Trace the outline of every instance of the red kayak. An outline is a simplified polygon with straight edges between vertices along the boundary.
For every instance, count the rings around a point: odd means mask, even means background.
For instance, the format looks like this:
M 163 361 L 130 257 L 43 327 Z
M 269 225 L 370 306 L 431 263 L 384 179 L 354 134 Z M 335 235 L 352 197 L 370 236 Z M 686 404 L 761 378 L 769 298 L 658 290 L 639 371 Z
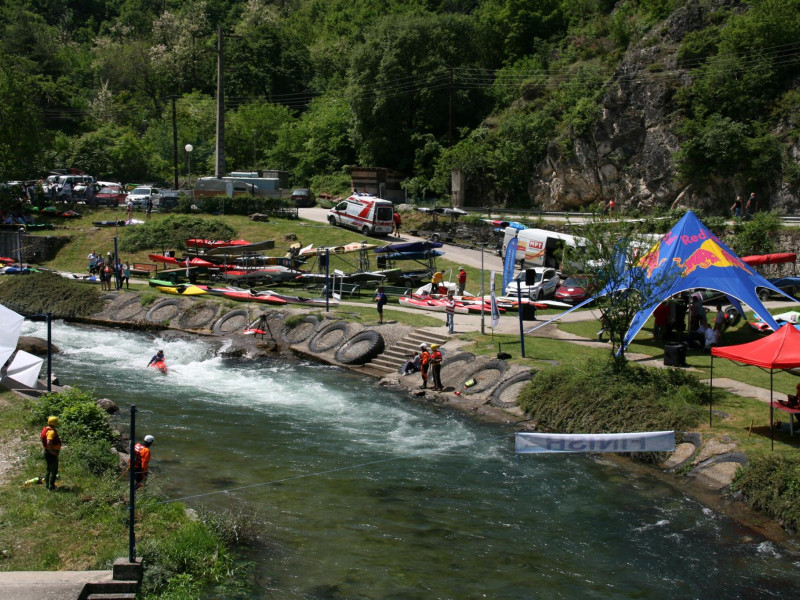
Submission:
M 189 239 L 185 240 L 185 244 L 187 247 L 208 249 L 213 248 L 219 248 L 233 246 L 248 245 L 251 243 L 243 239 L 226 241 L 220 240 L 196 239 Z
M 186 265 L 186 259 L 178 259 L 161 255 L 150 254 L 149 257 L 151 261 L 167 264 L 172 264 L 185 267 Z M 211 267 L 218 266 L 213 263 L 203 259 L 194 257 L 189 259 L 189 267 Z
M 230 290 L 225 290 L 221 295 L 226 298 L 239 301 L 256 302 L 279 305 L 283 305 L 286 304 L 286 300 L 273 295 L 269 292 L 238 291 Z
M 159 370 L 161 373 L 166 374 L 168 373 L 168 369 L 164 361 L 163 360 L 159 360 L 147 366 L 153 367 Z
M 7 257 L 0 257 L 0 262 L 5 263 L 12 263 L 16 262 L 15 259 Z

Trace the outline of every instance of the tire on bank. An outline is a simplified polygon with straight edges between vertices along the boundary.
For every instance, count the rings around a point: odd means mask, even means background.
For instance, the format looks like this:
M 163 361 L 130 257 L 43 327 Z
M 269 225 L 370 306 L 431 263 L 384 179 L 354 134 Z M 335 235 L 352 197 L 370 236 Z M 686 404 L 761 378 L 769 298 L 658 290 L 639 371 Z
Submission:
M 111 307 L 110 313 L 113 320 L 118 321 L 131 321 L 143 315 L 147 309 L 142 305 L 140 296 L 134 294 L 127 297 L 123 296 Z
M 377 332 L 373 330 L 365 330 L 354 335 L 338 348 L 335 354 L 335 360 L 343 364 L 349 364 L 362 365 L 369 362 L 383 352 L 385 348 L 385 343 L 383 337 Z
M 290 328 L 284 321 L 281 333 L 281 338 L 289 344 L 296 344 L 304 342 L 313 336 L 319 325 L 319 319 L 314 316 L 307 316 L 296 326 Z
M 483 392 L 494 386 L 503 375 L 509 366 L 505 361 L 497 359 L 491 359 L 475 369 L 463 381 L 464 393 L 469 395 Z M 466 383 L 473 379 L 476 383 L 470 387 L 466 387 Z
M 215 334 L 222 335 L 227 335 L 239 331 L 244 330 L 248 323 L 248 311 L 245 309 L 235 309 L 226 313 L 215 322 L 212 329 Z
M 191 304 L 181 315 L 178 322 L 180 327 L 184 329 L 199 329 L 206 328 L 216 317 L 220 308 L 215 302 L 197 302 Z
M 165 299 L 156 302 L 145 315 L 145 319 L 149 322 L 154 323 L 162 323 L 166 321 L 170 321 L 179 315 L 181 311 L 182 301 L 178 299 Z
M 532 372 L 525 372 L 514 375 L 503 381 L 492 391 L 489 401 L 491 405 L 501 408 L 512 408 L 518 405 L 518 396 L 520 392 L 531 380 L 536 373 L 535 371 Z
M 309 350 L 315 353 L 319 353 L 328 351 L 340 346 L 345 338 L 348 325 L 347 321 L 336 321 L 325 326 L 314 335 L 309 342 Z

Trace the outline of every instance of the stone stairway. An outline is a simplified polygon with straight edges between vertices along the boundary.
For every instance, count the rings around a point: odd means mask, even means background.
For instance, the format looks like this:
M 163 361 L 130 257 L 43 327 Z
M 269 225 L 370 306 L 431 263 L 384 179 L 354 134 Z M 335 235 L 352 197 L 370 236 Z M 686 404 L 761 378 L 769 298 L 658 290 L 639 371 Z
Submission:
M 448 336 L 431 332 L 423 328 L 418 328 L 413 330 L 404 338 L 386 350 L 380 355 L 357 370 L 376 377 L 384 377 L 393 373 L 397 373 L 405 365 L 408 356 L 419 350 L 419 345 L 424 342 L 429 345 L 433 343 L 443 344 L 448 340 Z

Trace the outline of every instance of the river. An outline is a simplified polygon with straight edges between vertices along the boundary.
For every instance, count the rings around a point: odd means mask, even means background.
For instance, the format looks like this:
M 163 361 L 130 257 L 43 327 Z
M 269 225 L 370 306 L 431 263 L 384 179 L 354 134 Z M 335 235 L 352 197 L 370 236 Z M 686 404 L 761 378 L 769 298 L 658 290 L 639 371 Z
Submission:
M 62 380 L 116 401 L 124 411 L 136 403 L 138 435 L 153 434 L 152 484 L 168 499 L 181 499 L 192 508 L 246 506 L 264 522 L 266 543 L 255 555 L 255 582 L 247 599 L 354 598 L 362 599 L 466 598 L 787 598 L 795 596 L 800 581 L 799 556 L 705 507 L 667 483 L 622 469 L 618 464 L 589 456 L 514 456 L 512 432 L 500 426 L 480 423 L 440 407 L 422 404 L 341 369 L 300 361 L 249 361 L 220 358 L 203 339 L 166 339 L 143 333 L 71 325 L 54 323 L 53 339 L 63 352 L 55 356 L 53 370 Z M 165 349 L 169 375 L 144 367 L 157 348 Z M 44 324 L 26 322 L 23 334 L 44 337 Z

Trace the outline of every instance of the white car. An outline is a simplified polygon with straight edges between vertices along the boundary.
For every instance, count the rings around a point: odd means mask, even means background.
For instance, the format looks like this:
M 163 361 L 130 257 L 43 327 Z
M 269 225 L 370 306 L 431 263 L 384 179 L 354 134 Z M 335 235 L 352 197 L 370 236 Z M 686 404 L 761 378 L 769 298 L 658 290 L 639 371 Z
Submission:
M 132 202 L 134 209 L 139 208 L 145 208 L 148 198 L 152 198 L 154 206 L 158 206 L 161 195 L 157 188 L 146 186 L 141 186 L 134 189 L 128 194 L 127 199 L 128 201 Z
M 517 296 L 517 282 L 520 282 L 520 292 L 523 298 L 528 298 L 532 300 L 540 300 L 554 296 L 556 290 L 560 284 L 560 277 L 554 268 L 540 267 L 534 268 L 521 271 L 507 286 L 505 290 L 505 295 L 514 298 Z M 532 276 L 535 282 L 531 285 L 526 285 L 526 272 L 532 272 Z

